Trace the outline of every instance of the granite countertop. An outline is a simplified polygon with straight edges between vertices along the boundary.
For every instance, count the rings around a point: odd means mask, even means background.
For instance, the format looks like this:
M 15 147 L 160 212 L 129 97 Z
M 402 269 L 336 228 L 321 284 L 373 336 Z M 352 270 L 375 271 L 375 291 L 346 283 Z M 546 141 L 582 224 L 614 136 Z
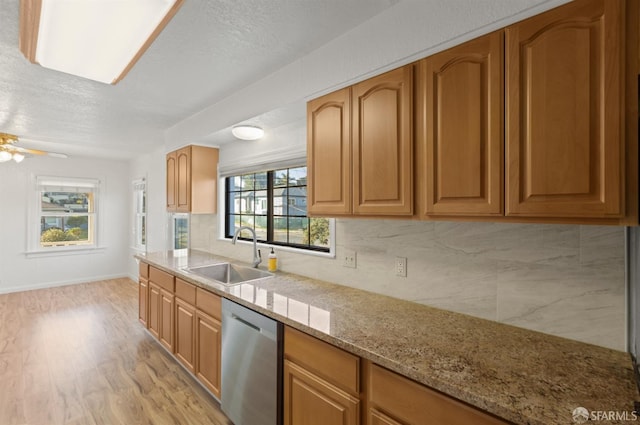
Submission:
M 640 399 L 635 385 L 630 355 L 626 353 L 426 306 L 348 287 L 277 271 L 275 277 L 235 286 L 226 287 L 190 273 L 184 268 L 224 261 L 239 262 L 200 251 L 178 254 L 168 251 L 135 256 L 145 262 L 318 338 L 495 415 L 518 424 L 546 425 L 557 424 L 573 424 L 572 411 L 580 406 L 592 411 L 614 412 L 631 418 L 634 401 Z M 610 424 L 626 422 L 614 419 L 600 422 Z

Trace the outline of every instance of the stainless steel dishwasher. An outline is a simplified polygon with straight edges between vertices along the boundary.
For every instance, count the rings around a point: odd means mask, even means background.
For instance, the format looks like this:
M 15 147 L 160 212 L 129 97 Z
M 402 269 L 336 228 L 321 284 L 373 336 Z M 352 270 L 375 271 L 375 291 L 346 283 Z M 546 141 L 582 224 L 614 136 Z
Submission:
M 237 425 L 278 425 L 282 424 L 282 342 L 282 324 L 236 303 L 223 298 L 222 303 L 222 350 L 221 403 L 222 411 Z

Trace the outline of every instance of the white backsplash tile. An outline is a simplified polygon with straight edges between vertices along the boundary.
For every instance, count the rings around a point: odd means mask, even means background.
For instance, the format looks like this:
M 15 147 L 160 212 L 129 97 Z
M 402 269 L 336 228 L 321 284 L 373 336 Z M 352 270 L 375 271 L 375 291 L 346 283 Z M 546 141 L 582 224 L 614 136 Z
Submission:
M 543 225 L 538 224 L 426 222 L 398 220 L 337 219 L 336 224 L 336 258 L 332 259 L 278 250 L 279 268 L 286 271 L 450 310 L 625 351 L 625 325 L 624 228 L 611 226 Z M 231 245 L 228 241 L 218 241 L 217 215 L 193 215 L 191 222 L 191 247 L 246 261 L 251 258 L 251 247 L 246 244 Z M 341 259 L 345 249 L 355 250 L 357 254 L 357 269 L 343 267 Z M 407 257 L 407 278 L 395 276 L 394 265 L 396 256 Z

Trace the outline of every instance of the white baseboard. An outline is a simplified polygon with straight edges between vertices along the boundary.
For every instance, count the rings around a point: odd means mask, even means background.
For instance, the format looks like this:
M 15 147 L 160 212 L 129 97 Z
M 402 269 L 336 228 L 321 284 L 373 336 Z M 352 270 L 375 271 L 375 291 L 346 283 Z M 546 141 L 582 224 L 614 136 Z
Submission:
M 0 294 L 5 294 L 32 290 L 50 288 L 85 283 L 104 280 L 122 278 L 129 278 L 135 282 L 137 281 L 138 277 L 133 278 L 128 274 L 115 274 L 113 275 L 94 276 L 85 278 L 68 280 L 52 282 L 48 282 L 8 287 L 0 287 Z

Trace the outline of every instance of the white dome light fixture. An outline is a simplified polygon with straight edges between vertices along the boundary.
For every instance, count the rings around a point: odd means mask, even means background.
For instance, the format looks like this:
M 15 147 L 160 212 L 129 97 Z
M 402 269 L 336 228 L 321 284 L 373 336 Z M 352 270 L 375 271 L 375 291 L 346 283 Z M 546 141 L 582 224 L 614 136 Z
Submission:
M 259 127 L 251 125 L 239 125 L 232 128 L 232 134 L 237 138 L 243 140 L 258 140 L 264 136 L 264 130 Z
M 4 162 L 8 161 L 12 159 L 12 155 L 11 153 L 7 151 L 1 150 L 0 153 L 0 162 Z
M 12 155 L 12 159 L 17 163 L 23 162 L 21 161 L 24 160 L 25 156 L 22 154 L 18 152 L 14 152 Z

